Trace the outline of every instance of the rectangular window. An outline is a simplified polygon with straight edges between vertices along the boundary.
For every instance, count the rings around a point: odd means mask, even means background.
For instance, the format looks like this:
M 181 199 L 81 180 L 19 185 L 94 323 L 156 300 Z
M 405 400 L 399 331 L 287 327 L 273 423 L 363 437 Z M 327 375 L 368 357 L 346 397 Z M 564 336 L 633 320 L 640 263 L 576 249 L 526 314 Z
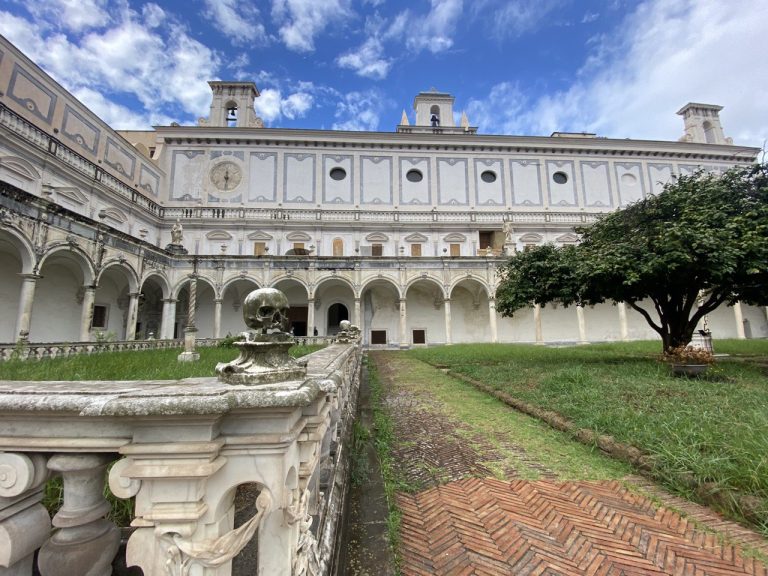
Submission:
M 94 305 L 93 311 L 92 328 L 95 329 L 107 329 L 108 313 L 108 306 L 104 305 Z
M 453 243 L 451 244 L 450 245 L 450 256 L 453 257 L 457 257 L 461 255 L 461 244 Z
M 420 244 L 411 244 L 411 256 L 414 257 L 418 257 L 422 256 L 422 245 Z
M 304 243 L 293 243 L 293 250 L 296 251 L 300 250 L 304 250 Z
M 383 245 L 381 244 L 372 244 L 371 249 L 371 255 L 375 257 L 381 257 L 383 254 Z
M 479 248 L 482 249 L 493 248 L 493 231 L 479 231 Z
M 262 256 L 266 255 L 266 243 L 262 242 L 255 242 L 254 244 L 254 248 L 253 252 L 254 256 Z
M 370 335 L 371 333 L 371 345 L 385 345 L 387 342 L 387 334 L 386 330 L 371 330 Z
M 426 344 L 426 331 L 423 329 L 414 329 L 412 332 L 412 340 L 413 344 Z

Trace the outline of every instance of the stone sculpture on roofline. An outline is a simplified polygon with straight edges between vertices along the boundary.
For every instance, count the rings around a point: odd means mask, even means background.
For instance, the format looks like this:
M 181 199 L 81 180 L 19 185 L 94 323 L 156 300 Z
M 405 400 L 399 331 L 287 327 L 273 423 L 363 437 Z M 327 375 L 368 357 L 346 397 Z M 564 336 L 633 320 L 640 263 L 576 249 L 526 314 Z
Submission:
M 250 330 L 242 333 L 243 340 L 233 343 L 240 351 L 239 357 L 228 363 L 219 363 L 215 369 L 219 379 L 231 384 L 250 385 L 260 385 L 305 378 L 306 374 L 306 367 L 290 356 L 287 351 L 294 343 L 294 339 L 290 332 L 289 304 L 286 295 L 275 288 L 262 288 L 253 291 L 246 297 L 243 306 L 243 313 L 245 324 Z

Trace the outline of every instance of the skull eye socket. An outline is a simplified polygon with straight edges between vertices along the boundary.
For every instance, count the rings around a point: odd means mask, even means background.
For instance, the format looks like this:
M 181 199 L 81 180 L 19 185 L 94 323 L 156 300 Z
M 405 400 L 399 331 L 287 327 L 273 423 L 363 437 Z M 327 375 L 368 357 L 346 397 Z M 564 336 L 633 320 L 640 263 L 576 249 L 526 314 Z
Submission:
M 259 308 L 258 313 L 260 317 L 266 317 L 274 315 L 275 311 L 275 308 L 270 306 L 263 306 Z

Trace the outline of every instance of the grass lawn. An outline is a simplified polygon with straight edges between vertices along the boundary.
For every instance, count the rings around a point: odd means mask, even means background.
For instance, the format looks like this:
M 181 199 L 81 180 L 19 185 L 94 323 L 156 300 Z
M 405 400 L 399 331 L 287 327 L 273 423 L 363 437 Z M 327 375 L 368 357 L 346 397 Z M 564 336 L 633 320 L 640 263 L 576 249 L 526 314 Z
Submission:
M 177 357 L 183 350 L 177 349 L 113 352 L 106 352 L 89 355 L 79 355 L 65 358 L 25 361 L 13 360 L 0 364 L 0 380 L 130 380 L 151 379 L 170 380 L 191 377 L 215 376 L 214 368 L 218 362 L 228 362 L 238 357 L 238 351 L 233 347 L 197 348 L 201 359 L 196 362 L 178 362 Z M 296 358 L 311 353 L 324 347 L 323 345 L 297 346 L 290 348 L 290 354 Z
M 737 517 L 744 517 L 768 535 L 768 341 L 715 341 L 716 352 L 732 354 L 731 358 L 719 360 L 703 378 L 692 379 L 671 377 L 667 365 L 659 361 L 660 347 L 658 342 L 619 343 L 560 348 L 527 345 L 479 344 L 411 350 L 407 354 L 483 382 L 525 402 L 559 413 L 580 427 L 611 435 L 621 442 L 633 445 L 653 456 L 655 477 L 671 488 L 696 500 L 706 490 L 722 510 Z

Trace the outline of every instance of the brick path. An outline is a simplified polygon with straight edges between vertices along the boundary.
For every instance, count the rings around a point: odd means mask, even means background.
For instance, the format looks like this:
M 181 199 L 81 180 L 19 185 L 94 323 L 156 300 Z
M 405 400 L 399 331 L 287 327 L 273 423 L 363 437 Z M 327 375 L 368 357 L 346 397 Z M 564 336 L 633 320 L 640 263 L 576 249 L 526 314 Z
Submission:
M 568 482 L 483 479 L 469 478 L 433 488 L 414 495 L 399 494 L 398 503 L 403 513 L 401 535 L 402 571 L 404 575 L 533 575 L 562 576 L 706 575 L 767 574 L 764 565 L 743 556 L 731 545 L 721 544 L 715 534 L 702 531 L 680 515 L 629 491 L 619 482 Z
M 768 576 L 767 567 L 726 542 L 744 543 L 768 556 L 768 542 L 756 533 L 725 520 L 708 509 L 672 496 L 642 477 L 631 476 L 620 481 L 561 481 L 546 465 L 527 456 L 524 446 L 505 446 L 521 453 L 520 464 L 538 471 L 542 479 L 534 481 L 519 480 L 515 470 L 504 470 L 505 481 L 491 477 L 483 463 L 494 458 L 495 449 L 481 438 L 472 437 L 471 447 L 465 438 L 471 431 L 463 423 L 448 418 L 411 371 L 406 388 L 397 383 L 403 377 L 381 357 L 373 354 L 388 389 L 387 404 L 394 418 L 397 440 L 394 455 L 401 475 L 421 492 L 397 494 L 402 515 L 400 551 L 402 576 L 538 575 L 543 576 L 626 576 L 645 575 L 718 576 L 744 574 Z M 625 487 L 629 484 L 656 498 L 655 502 Z M 683 517 L 669 507 L 684 511 Z

